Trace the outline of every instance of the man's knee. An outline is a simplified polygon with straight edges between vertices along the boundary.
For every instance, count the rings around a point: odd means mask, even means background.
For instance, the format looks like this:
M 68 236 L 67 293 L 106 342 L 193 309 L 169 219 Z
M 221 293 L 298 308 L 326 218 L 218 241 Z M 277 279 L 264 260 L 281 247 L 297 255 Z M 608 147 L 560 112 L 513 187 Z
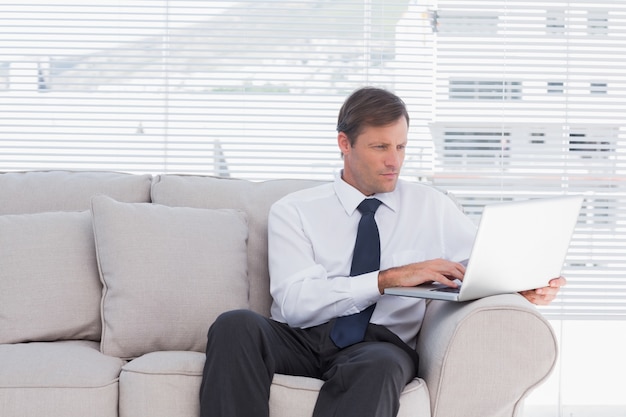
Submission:
M 414 366 L 412 360 L 403 349 L 388 343 L 373 343 L 363 353 L 365 359 L 361 361 L 357 361 L 357 365 L 361 367 L 361 371 L 381 380 L 396 381 L 400 384 L 405 384 L 414 378 Z
M 227 340 L 237 339 L 242 336 L 250 337 L 254 329 L 260 327 L 265 318 L 257 313 L 250 310 L 240 309 L 225 312 L 219 315 L 209 329 L 208 336 L 209 340 L 216 338 Z

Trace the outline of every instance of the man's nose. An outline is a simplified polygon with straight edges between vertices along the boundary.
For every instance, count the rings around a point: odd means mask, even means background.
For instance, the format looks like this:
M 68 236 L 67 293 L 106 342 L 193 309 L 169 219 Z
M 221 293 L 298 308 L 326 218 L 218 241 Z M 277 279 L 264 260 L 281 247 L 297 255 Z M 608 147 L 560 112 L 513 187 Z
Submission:
M 387 166 L 394 167 L 399 167 L 402 163 L 402 154 L 400 151 L 393 149 L 388 154 L 385 162 Z

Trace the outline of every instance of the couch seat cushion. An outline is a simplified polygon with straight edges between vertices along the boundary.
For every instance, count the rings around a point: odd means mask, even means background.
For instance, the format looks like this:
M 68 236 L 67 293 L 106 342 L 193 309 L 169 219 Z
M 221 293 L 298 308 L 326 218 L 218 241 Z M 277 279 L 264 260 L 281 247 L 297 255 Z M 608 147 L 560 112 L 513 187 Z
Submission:
M 120 378 L 120 417 L 148 416 L 155 417 L 197 417 L 199 413 L 199 394 L 205 355 L 197 352 L 153 352 L 133 360 L 124 366 Z M 323 382 L 319 379 L 275 374 L 271 388 L 269 403 L 271 417 L 311 416 L 318 392 Z M 416 378 L 405 389 L 400 400 L 401 405 L 398 417 L 430 417 L 430 403 L 428 391 L 424 381 Z
M 276 374 L 273 380 L 270 393 L 270 417 L 311 416 L 318 394 L 323 383 L 320 379 Z M 400 409 L 397 417 L 430 417 L 430 400 L 428 390 L 425 383 L 422 379 L 416 378 L 405 387 L 400 399 Z
M 205 355 L 197 352 L 168 351 L 170 352 L 156 352 L 150 353 L 133 360 L 124 366 L 120 378 L 120 417 L 148 416 L 153 417 L 199 417 L 199 394 Z
M 117 417 L 118 377 L 124 362 L 117 358 L 106 356 L 99 352 L 98 342 L 76 341 L 58 341 L 59 342 L 11 344 L 0 345 L 0 413 L 1 417 L 17 417 L 54 415 L 68 417 Z

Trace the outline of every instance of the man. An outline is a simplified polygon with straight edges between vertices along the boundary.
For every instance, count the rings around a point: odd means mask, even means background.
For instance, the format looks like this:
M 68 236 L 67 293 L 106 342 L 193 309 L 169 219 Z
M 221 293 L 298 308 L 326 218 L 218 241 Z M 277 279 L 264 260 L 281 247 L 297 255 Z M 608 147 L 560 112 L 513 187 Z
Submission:
M 356 90 L 346 101 L 339 113 L 337 138 L 344 165 L 334 182 L 288 195 L 274 204 L 269 215 L 269 262 L 273 302 L 271 320 L 250 311 L 235 311 L 222 314 L 209 330 L 204 381 L 220 381 L 218 386 L 203 382 L 201 390 L 202 417 L 268 416 L 269 390 L 274 373 L 316 377 L 325 381 L 316 404 L 314 416 L 364 417 L 368 416 L 391 417 L 397 415 L 401 391 L 417 374 L 418 358 L 414 348 L 425 307 L 423 300 L 383 295 L 384 289 L 393 286 L 412 286 L 433 280 L 454 288 L 454 280 L 463 278 L 465 267 L 456 261 L 468 258 L 476 229 L 472 222 L 444 195 L 429 186 L 398 180 L 407 144 L 409 116 L 402 100 L 390 92 L 375 87 Z M 534 303 L 547 304 L 554 298 L 565 280 L 560 277 L 550 281 L 550 286 L 521 294 Z M 365 245 L 375 242 L 374 251 L 362 256 L 358 241 L 362 222 L 367 233 L 375 233 L 376 238 L 368 237 Z M 375 264 L 361 271 L 355 264 L 374 260 Z

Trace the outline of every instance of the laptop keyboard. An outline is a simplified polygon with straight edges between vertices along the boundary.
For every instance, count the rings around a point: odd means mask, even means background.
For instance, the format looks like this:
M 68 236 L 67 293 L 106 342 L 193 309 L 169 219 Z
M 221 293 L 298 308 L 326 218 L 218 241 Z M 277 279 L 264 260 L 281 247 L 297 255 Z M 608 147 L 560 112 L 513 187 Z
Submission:
M 459 293 L 460 289 L 460 287 L 455 288 L 449 287 L 444 287 L 440 288 L 432 289 L 431 291 L 443 292 L 454 293 Z

